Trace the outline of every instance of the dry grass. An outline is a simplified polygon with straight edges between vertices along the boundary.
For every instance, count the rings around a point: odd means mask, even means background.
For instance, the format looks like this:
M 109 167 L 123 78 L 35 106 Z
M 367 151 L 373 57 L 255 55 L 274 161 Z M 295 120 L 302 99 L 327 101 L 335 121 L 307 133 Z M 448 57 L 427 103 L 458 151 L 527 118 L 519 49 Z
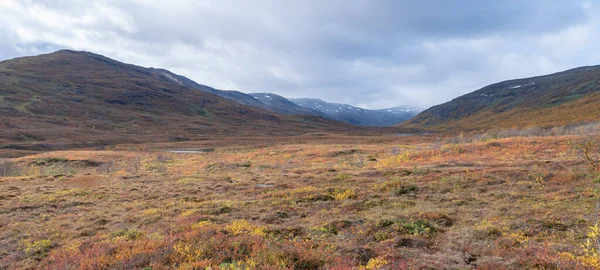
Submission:
M 171 154 L 156 149 L 180 148 L 201 148 L 190 142 L 173 145 L 145 145 L 136 149 L 122 150 L 132 146 L 118 146 L 116 151 L 76 151 L 54 152 L 2 161 L 19 170 L 0 179 L 0 268 L 29 269 L 206 269 L 352 269 L 471 269 L 552 269 L 593 268 L 593 262 L 581 246 L 593 221 L 595 199 L 590 180 L 593 176 L 568 143 L 576 137 L 509 138 L 476 143 L 444 144 L 445 139 L 404 137 L 304 140 L 293 138 L 270 143 L 216 147 L 214 152 L 195 154 Z

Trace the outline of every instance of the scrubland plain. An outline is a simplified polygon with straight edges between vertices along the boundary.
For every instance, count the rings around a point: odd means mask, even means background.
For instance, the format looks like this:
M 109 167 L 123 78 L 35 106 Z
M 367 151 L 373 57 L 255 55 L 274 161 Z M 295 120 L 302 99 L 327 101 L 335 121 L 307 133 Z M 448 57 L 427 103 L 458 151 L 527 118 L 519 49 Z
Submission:
M 401 136 L 341 136 L 321 134 L 314 136 L 157 144 L 119 145 L 105 149 L 52 152 L 0 160 L 0 268 L 15 269 L 494 269 L 592 269 L 600 267 L 597 247 L 595 173 L 572 145 L 581 137 L 573 135 L 466 140 L 439 137 L 435 135 Z M 175 154 L 166 150 L 205 149 L 202 153 Z

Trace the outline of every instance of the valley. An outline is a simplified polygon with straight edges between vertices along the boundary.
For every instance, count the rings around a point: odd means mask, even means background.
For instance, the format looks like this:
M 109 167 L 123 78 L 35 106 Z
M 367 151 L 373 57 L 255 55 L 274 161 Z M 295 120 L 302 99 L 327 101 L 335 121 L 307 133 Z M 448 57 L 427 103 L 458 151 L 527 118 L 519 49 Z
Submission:
M 310 137 L 212 141 L 208 144 L 198 142 L 125 144 L 102 150 L 86 149 L 48 152 L 4 161 L 0 165 L 0 246 L 0 268 L 39 269 L 215 269 L 414 269 L 437 268 L 518 269 L 591 269 L 599 266 L 597 260 L 582 247 L 593 224 L 595 195 L 588 165 L 572 148 L 571 142 L 582 140 L 580 136 L 572 135 L 491 138 L 441 137 L 437 135 L 397 136 L 352 136 L 328 135 Z M 209 146 L 215 149 L 198 153 L 169 153 L 174 149 L 205 149 Z
M 498 83 L 423 111 L 406 106 L 377 111 L 312 99 L 288 99 L 271 93 L 251 94 L 208 87 L 163 69 L 145 68 L 119 62 L 91 52 L 62 51 L 0 62 L 0 247 L 0 269 L 600 269 L 597 242 L 600 238 L 596 208 L 600 152 L 597 91 L 598 67 L 581 68 L 551 75 Z

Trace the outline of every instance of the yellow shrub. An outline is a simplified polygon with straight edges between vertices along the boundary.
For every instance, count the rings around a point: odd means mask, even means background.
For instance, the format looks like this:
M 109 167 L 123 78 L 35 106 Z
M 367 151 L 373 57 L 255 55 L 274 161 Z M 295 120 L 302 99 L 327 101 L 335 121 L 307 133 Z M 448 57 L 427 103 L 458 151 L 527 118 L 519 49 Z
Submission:
M 184 218 L 186 218 L 190 216 L 195 214 L 198 211 L 194 209 L 190 209 L 192 210 L 187 210 L 183 212 L 182 212 L 181 216 Z
M 586 266 L 596 268 L 600 268 L 600 256 L 599 251 L 596 246 L 597 241 L 600 236 L 600 228 L 597 222 L 594 226 L 590 227 L 590 231 L 588 232 L 586 240 L 582 246 L 584 249 L 585 255 L 579 257 L 580 262 Z
M 210 221 L 201 221 L 197 223 L 192 225 L 191 228 L 193 229 L 197 229 L 210 226 L 213 225 L 214 225 L 214 223 Z
M 380 269 L 386 266 L 389 262 L 389 261 L 382 257 L 378 257 L 376 258 L 371 258 L 368 262 L 364 269 L 372 270 L 370 269 Z
M 410 156 L 411 155 L 407 152 L 404 153 L 399 155 L 384 159 L 379 160 L 376 165 L 376 167 L 389 167 L 398 165 L 411 160 Z
M 337 200 L 345 200 L 347 199 L 356 197 L 356 191 L 351 189 L 347 190 L 337 190 L 332 193 L 333 197 Z
M 403 181 L 400 179 L 392 179 L 392 180 L 384 182 L 385 183 L 376 184 L 372 187 L 376 190 L 387 192 L 387 191 L 399 188 L 403 185 Z
M 155 208 L 150 208 L 152 209 L 147 209 L 143 211 L 143 214 L 146 215 L 154 215 L 159 213 L 159 209 Z
M 26 241 L 22 242 L 22 243 L 24 247 L 24 252 L 29 255 L 30 254 L 42 254 L 47 252 L 52 246 L 52 241 L 48 239 L 41 239 L 43 240 L 39 240 L 31 242 Z
M 254 226 L 250 224 L 247 220 L 243 219 L 241 220 L 235 220 L 229 225 L 225 226 L 225 230 L 230 233 L 234 235 L 247 234 L 255 235 L 264 236 L 266 235 L 266 231 L 264 227 L 260 226 Z
M 189 245 L 185 244 L 181 242 L 173 246 L 174 252 L 177 255 L 181 257 L 186 261 L 188 262 L 192 262 L 197 260 L 202 257 L 202 253 L 203 254 L 202 250 L 198 250 L 193 248 Z

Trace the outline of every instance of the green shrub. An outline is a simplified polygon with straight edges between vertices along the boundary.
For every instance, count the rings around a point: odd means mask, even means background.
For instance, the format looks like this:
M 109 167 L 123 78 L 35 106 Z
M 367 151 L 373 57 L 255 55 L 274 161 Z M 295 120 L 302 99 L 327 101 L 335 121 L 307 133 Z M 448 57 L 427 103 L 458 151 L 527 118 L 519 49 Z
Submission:
M 383 219 L 384 220 L 379 220 L 376 225 L 376 227 L 383 228 L 388 227 L 394 224 L 395 222 L 395 221 Z
M 315 230 L 319 232 L 331 234 L 336 235 L 340 232 L 339 231 L 335 226 L 329 225 L 325 225 L 327 226 L 323 226 L 315 228 Z
M 347 180 L 351 178 L 351 175 L 347 173 L 341 173 L 339 174 L 333 179 L 339 181 L 343 181 Z
M 412 185 L 408 186 L 403 186 L 396 190 L 394 193 L 399 196 L 409 194 L 413 194 L 418 192 L 419 191 L 419 187 Z
M 384 241 L 388 239 L 389 239 L 389 234 L 386 232 L 378 232 L 374 234 L 373 239 L 378 242 Z
M 404 234 L 412 235 L 414 236 L 418 236 L 422 235 L 429 236 L 435 233 L 436 231 L 432 224 L 427 221 L 423 220 L 415 220 L 413 221 L 402 221 L 398 223 L 398 231 Z
M 422 168 L 415 166 L 412 171 L 413 174 L 420 175 L 428 174 L 429 172 L 430 171 L 426 168 Z
M 140 231 L 136 229 L 124 229 L 113 232 L 112 235 L 111 233 L 112 238 L 120 238 L 128 240 L 135 240 L 141 237 L 143 233 Z

